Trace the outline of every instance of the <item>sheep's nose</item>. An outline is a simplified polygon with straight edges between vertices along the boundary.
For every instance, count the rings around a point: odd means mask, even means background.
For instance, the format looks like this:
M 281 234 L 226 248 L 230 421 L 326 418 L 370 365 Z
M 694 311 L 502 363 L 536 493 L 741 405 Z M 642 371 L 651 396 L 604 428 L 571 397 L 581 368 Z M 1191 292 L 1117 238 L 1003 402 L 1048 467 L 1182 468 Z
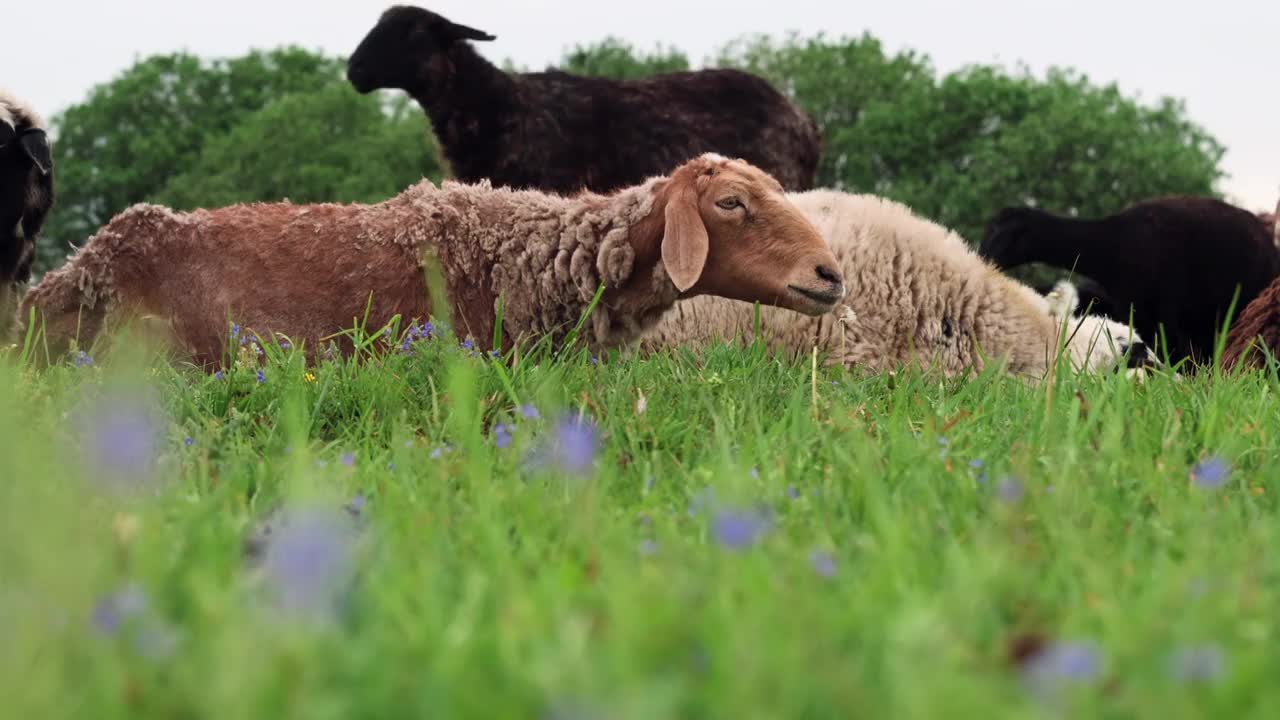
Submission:
M 825 265 L 819 265 L 815 267 L 815 271 L 818 277 L 827 282 L 838 285 L 842 284 L 842 277 L 837 271 Z
M 1139 341 L 1131 344 L 1127 349 L 1130 353 L 1128 358 L 1127 367 L 1132 368 L 1137 368 L 1146 367 L 1152 365 L 1153 363 L 1148 353 L 1148 348 L 1144 342 Z

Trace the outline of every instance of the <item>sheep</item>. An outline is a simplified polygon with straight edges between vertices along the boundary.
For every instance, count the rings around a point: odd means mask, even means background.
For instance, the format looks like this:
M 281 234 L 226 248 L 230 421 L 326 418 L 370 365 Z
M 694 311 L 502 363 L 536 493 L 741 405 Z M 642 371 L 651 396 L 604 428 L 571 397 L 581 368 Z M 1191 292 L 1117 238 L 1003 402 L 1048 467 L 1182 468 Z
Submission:
M 7 332 L 14 304 L 30 279 L 36 239 L 54 202 L 53 167 L 45 124 L 40 115 L 9 92 L 0 88 L 0 338 Z
M 469 41 L 490 41 L 496 37 L 415 6 L 394 6 L 385 11 L 348 59 L 347 78 L 359 94 L 390 88 L 407 91 L 426 112 L 455 179 L 563 193 L 587 190 L 601 194 L 638 183 L 648 176 L 665 174 L 682 162 L 705 151 L 743 158 L 774 176 L 789 190 L 806 190 L 814 185 L 822 138 L 815 121 L 760 77 L 731 68 L 667 73 L 643 79 L 621 80 L 576 75 L 552 69 L 534 73 L 505 73 L 479 55 Z
M 481 351 L 509 352 L 516 341 L 550 336 L 557 347 L 586 311 L 601 283 L 607 288 L 590 316 L 584 344 L 595 350 L 632 342 L 679 298 L 707 293 L 776 305 L 809 315 L 829 311 L 845 292 L 833 256 L 814 227 L 787 201 L 777 180 L 746 162 L 705 153 L 672 172 L 609 195 L 586 193 L 574 197 L 450 181 L 438 188 L 425 179 L 378 205 L 259 203 L 179 213 L 155 205 L 137 204 L 114 217 L 62 267 L 47 274 L 24 299 L 22 314 L 38 308 L 53 353 L 65 353 L 78 330 L 81 347 L 98 335 L 111 317 L 142 319 L 202 368 L 214 367 L 227 353 L 231 318 L 260 337 L 284 336 L 308 349 L 308 360 L 325 339 L 353 326 L 368 308 L 367 328 L 382 328 L 398 315 L 405 324 L 426 320 L 432 309 L 424 271 L 439 266 L 452 327 Z M 501 345 L 493 344 L 499 302 L 502 314 Z M 349 354 L 353 346 L 345 339 L 340 351 Z
M 1170 196 L 1139 203 L 1115 214 L 1096 219 L 1068 218 L 1030 207 L 1007 207 L 999 211 L 989 224 L 979 252 L 1002 269 L 1036 261 L 1073 270 L 1102 284 L 1123 317 L 1112 318 L 1127 324 L 1131 308 L 1133 325 L 1144 337 L 1163 342 L 1170 362 L 1188 361 L 1190 369 L 1211 361 L 1216 336 L 1223 329 L 1237 289 L 1236 314 L 1280 273 L 1280 254 L 1262 220 L 1255 214 L 1210 197 Z
M 1274 359 L 1280 359 L 1280 278 L 1277 278 L 1261 293 L 1249 303 L 1230 329 L 1221 361 L 1223 367 L 1229 370 L 1238 367 L 1262 368 L 1267 360 L 1267 352 Z M 1280 216 L 1280 202 L 1271 222 L 1274 243 L 1280 248 L 1280 225 L 1274 219 Z
M 1061 336 L 1067 338 L 1068 356 L 1078 370 L 1096 371 L 1112 367 L 1127 351 L 1138 366 L 1155 360 L 1138 334 L 1115 322 L 1097 316 L 1074 317 L 1079 299 L 1070 283 L 1060 283 L 1047 298 L 983 262 L 958 234 L 914 214 L 906 205 L 878 197 L 827 190 L 814 190 L 787 196 L 817 226 L 839 260 L 847 287 L 847 299 L 835 312 L 813 318 L 761 306 L 758 322 L 752 305 L 708 296 L 683 300 L 642 338 L 637 347 L 643 352 L 696 343 L 760 339 L 772 350 L 791 357 L 806 356 L 815 346 L 827 363 L 879 373 L 912 364 L 938 367 L 947 377 L 982 368 L 1003 357 L 1009 372 L 1022 377 L 1042 377 L 1053 365 Z

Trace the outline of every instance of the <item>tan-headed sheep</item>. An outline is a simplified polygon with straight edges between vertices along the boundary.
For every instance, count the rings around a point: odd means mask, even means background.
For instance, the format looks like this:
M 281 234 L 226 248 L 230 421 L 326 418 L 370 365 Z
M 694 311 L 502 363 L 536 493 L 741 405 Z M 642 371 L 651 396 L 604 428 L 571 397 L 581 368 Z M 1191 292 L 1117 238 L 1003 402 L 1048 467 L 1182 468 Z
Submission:
M 848 289 L 846 301 L 834 312 L 817 318 L 760 308 L 760 336 L 773 349 L 804 356 L 816 345 L 829 363 L 881 371 L 912 363 L 938 366 L 948 376 L 983 367 L 990 361 L 1004 357 L 1012 374 L 1041 377 L 1051 366 L 1062 336 L 1068 338 L 1069 357 L 1078 368 L 1100 369 L 1112 365 L 1132 345 L 1134 358 L 1149 362 L 1155 358 L 1128 328 L 1098 316 L 1073 317 L 1079 300 L 1070 284 L 1060 284 L 1048 298 L 1002 274 L 979 257 L 957 234 L 913 214 L 906 206 L 882 198 L 820 189 L 787 196 L 815 223 L 835 252 Z M 688 343 L 727 340 L 750 341 L 755 330 L 755 308 L 750 304 L 709 297 L 683 300 L 642 338 L 641 349 L 671 347 Z
M 38 113 L 7 91 L 0 89 L 0 340 L 5 336 L 13 314 L 13 305 L 24 289 L 30 277 L 36 238 L 54 201 L 53 167 L 44 121 Z
M 377 205 L 261 203 L 181 213 L 150 205 L 133 206 L 110 221 L 63 267 L 51 272 L 25 297 L 20 318 L 32 307 L 42 312 L 48 337 L 57 352 L 78 334 L 81 348 L 99 334 L 107 320 L 141 315 L 159 319 L 180 349 L 205 368 L 226 359 L 231 320 L 264 337 L 282 334 L 314 351 L 325 338 L 353 326 L 369 310 L 366 327 L 375 331 L 398 314 L 405 322 L 425 320 L 432 310 L 423 267 L 438 258 L 454 329 L 484 350 L 492 349 L 498 303 L 502 304 L 502 351 L 518 341 L 549 335 L 557 345 L 582 316 L 602 282 L 607 289 L 590 319 L 585 341 L 593 349 L 632 342 L 680 297 L 711 294 L 774 305 L 813 315 L 829 311 L 845 292 L 832 255 L 814 226 L 786 199 L 777 180 L 746 162 L 708 154 L 687 162 L 668 175 L 607 195 L 587 193 L 571 197 L 479 184 L 422 182 Z

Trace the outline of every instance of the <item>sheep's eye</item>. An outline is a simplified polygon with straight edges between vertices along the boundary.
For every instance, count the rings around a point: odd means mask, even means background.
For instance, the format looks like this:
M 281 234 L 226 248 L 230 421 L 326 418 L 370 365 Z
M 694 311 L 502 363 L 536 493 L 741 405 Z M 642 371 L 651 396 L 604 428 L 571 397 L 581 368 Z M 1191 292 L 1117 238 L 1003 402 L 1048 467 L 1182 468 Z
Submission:
M 726 210 L 732 210 L 739 207 L 742 207 L 742 204 L 738 198 L 734 197 L 729 197 L 717 201 L 717 206 Z

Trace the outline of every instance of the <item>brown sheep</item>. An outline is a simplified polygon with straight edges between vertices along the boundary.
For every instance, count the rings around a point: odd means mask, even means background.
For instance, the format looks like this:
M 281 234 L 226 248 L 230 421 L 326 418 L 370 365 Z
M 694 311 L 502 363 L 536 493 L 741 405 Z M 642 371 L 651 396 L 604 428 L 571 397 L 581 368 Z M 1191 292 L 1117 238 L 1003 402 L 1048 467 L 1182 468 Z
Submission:
M 1222 359 L 1222 366 L 1228 370 L 1238 366 L 1260 368 L 1265 367 L 1267 355 L 1262 349 L 1266 349 L 1273 358 L 1280 358 L 1280 277 L 1249 303 L 1231 327 Z M 1280 203 L 1278 203 L 1276 212 L 1271 218 L 1272 231 L 1276 245 L 1280 248 L 1280 224 L 1275 221 L 1280 215 Z
M 48 274 L 23 300 L 22 318 L 34 307 L 42 313 L 50 346 L 59 353 L 76 337 L 83 348 L 113 319 L 142 316 L 157 319 L 179 347 L 205 368 L 227 360 L 231 320 L 266 338 L 281 333 L 313 354 L 326 338 L 351 327 L 369 310 L 366 327 L 377 330 L 399 315 L 404 322 L 425 320 L 433 310 L 423 268 L 438 258 L 454 328 L 484 351 L 492 349 L 497 307 L 502 302 L 502 351 L 517 341 L 549 336 L 558 345 L 587 309 L 601 283 L 607 287 L 585 333 L 588 347 L 603 348 L 632 342 L 680 297 L 711 294 L 819 314 L 831 310 L 845 292 L 834 258 L 814 226 L 788 201 L 778 181 L 746 162 L 707 154 L 686 163 L 670 174 L 606 196 L 588 193 L 569 198 L 535 191 L 447 182 L 439 189 L 426 180 L 377 205 L 259 203 L 179 214 L 150 204 L 131 207 L 111 220 L 63 267 Z

